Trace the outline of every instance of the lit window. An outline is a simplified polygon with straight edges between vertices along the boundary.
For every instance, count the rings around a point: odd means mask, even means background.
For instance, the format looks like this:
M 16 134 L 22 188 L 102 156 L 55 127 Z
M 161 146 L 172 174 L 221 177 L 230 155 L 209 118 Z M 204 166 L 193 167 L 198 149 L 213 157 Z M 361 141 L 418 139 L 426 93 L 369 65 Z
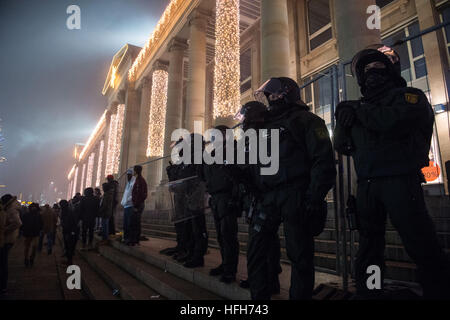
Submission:
M 332 33 L 331 18 L 329 0 L 310 0 L 307 2 L 308 16 L 308 24 L 309 42 L 310 50 L 313 50 L 326 42 L 332 38 Z

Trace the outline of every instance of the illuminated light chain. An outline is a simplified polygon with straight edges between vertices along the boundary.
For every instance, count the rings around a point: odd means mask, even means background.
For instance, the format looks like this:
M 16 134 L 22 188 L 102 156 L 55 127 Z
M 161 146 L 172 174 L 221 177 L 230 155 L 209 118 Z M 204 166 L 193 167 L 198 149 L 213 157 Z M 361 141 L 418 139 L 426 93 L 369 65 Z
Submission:
M 106 115 L 107 110 L 105 110 L 100 119 L 97 123 L 96 126 L 91 134 L 83 148 L 83 149 L 79 156 L 78 160 L 81 161 L 83 158 L 85 154 L 90 147 L 91 145 L 101 128 L 104 124 L 105 123 Z
M 137 57 L 134 61 L 129 71 L 128 77 L 130 81 L 134 81 L 137 70 L 151 53 L 151 49 L 155 43 L 159 40 L 170 22 L 173 22 L 174 15 L 177 10 L 183 2 L 191 1 L 193 0 L 171 0 L 160 19 L 157 25 L 144 46 L 139 53 Z
M 125 111 L 125 106 L 126 105 L 122 104 L 118 106 L 118 108 L 116 120 L 117 123 L 116 128 L 116 132 L 115 149 L 114 154 L 113 173 L 116 174 L 120 171 L 119 170 L 120 156 L 122 140 L 123 128 L 124 119 Z
M 73 185 L 72 198 L 75 195 L 76 191 L 77 184 L 78 174 L 78 167 L 76 167 L 75 172 L 74 178 L 73 181 Z
M 73 174 L 75 171 L 75 169 L 76 165 L 74 164 L 70 171 L 68 175 L 68 180 L 70 180 L 72 178 Z
M 214 94 L 214 118 L 223 117 L 234 116 L 239 109 L 240 105 L 240 46 L 239 42 L 240 38 L 239 25 L 239 0 L 216 0 L 216 12 L 215 35 L 216 39 L 215 46 Z
M 163 156 L 166 111 L 167 103 L 168 73 L 166 70 L 154 70 L 152 78 L 152 84 L 151 107 L 149 119 L 149 124 L 146 157 L 156 156 L 158 157 Z
M 95 153 L 91 153 L 88 159 L 87 173 L 86 182 L 86 188 L 88 187 L 92 187 L 92 180 L 93 176 L 94 166 Z
M 80 188 L 80 192 L 83 196 L 84 185 L 85 181 L 84 182 L 86 169 L 86 165 L 84 162 L 82 169 L 81 183 Z
M 112 114 L 111 117 L 110 123 L 108 140 L 107 155 L 105 170 L 105 176 L 110 175 L 108 174 L 113 174 L 113 169 L 114 165 L 113 163 L 114 159 L 115 143 L 117 135 L 117 129 L 116 114 Z
M 71 194 L 72 190 L 73 180 L 70 180 L 68 186 L 67 195 L 66 199 L 69 200 L 71 198 Z
M 104 145 L 104 140 L 101 140 L 99 149 L 98 160 L 97 173 L 96 177 L 96 181 L 95 186 L 100 186 L 101 172 L 103 159 Z

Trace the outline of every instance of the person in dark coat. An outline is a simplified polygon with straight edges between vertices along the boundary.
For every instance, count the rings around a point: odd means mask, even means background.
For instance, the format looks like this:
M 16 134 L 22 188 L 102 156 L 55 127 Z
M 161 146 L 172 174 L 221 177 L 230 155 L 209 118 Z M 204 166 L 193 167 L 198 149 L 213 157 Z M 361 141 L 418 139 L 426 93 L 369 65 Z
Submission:
M 35 256 L 36 252 L 37 244 L 41 230 L 42 230 L 43 224 L 40 212 L 40 206 L 36 203 L 32 203 L 28 209 L 25 213 L 22 218 L 22 233 L 24 237 L 24 263 L 26 267 L 33 266 Z M 31 254 L 29 253 L 31 248 Z
M 59 204 L 61 211 L 61 224 L 62 228 L 66 254 L 67 260 L 67 265 L 72 265 L 73 256 L 80 231 L 79 228 L 79 223 L 80 219 L 78 214 L 76 210 L 72 210 L 69 206 L 69 202 L 65 200 L 61 200 Z
M 88 247 L 92 249 L 93 236 L 94 234 L 95 220 L 98 214 L 99 208 L 99 204 L 100 200 L 94 196 L 94 192 L 93 188 L 86 188 L 84 191 L 84 195 L 80 202 L 80 216 L 82 223 L 82 249 L 86 249 L 86 242 L 88 242 Z
M 109 221 L 113 215 L 114 205 L 114 193 L 113 195 L 114 190 L 109 183 L 103 183 L 102 188 L 104 193 L 101 199 L 100 203 L 99 214 L 102 219 L 102 233 L 103 243 L 106 243 L 109 237 L 109 225 L 110 227 Z

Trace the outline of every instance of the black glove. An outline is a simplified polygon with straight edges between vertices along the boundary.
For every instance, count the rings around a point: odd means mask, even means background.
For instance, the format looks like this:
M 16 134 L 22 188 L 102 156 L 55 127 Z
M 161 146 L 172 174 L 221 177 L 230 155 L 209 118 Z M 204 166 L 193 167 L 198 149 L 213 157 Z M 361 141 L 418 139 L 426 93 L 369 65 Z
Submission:
M 327 216 L 327 201 L 308 201 L 306 204 L 306 211 L 307 219 L 310 229 L 312 235 L 317 236 L 322 233 L 324 229 Z
M 351 127 L 354 123 L 356 116 L 355 110 L 359 105 L 359 101 L 344 101 L 340 103 L 339 103 L 336 109 L 336 117 L 337 121 L 341 126 L 346 127 Z

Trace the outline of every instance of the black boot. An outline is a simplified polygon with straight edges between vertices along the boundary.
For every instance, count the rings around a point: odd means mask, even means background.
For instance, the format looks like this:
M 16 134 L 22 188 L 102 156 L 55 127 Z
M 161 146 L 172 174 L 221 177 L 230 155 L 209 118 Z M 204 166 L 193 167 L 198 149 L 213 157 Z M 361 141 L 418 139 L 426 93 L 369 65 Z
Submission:
M 217 267 L 210 270 L 209 275 L 212 276 L 218 276 L 223 274 L 224 272 L 223 266 L 222 264 Z
M 187 261 L 184 265 L 184 267 L 189 268 L 203 267 L 204 265 L 204 261 L 203 257 L 199 258 L 193 258 Z

